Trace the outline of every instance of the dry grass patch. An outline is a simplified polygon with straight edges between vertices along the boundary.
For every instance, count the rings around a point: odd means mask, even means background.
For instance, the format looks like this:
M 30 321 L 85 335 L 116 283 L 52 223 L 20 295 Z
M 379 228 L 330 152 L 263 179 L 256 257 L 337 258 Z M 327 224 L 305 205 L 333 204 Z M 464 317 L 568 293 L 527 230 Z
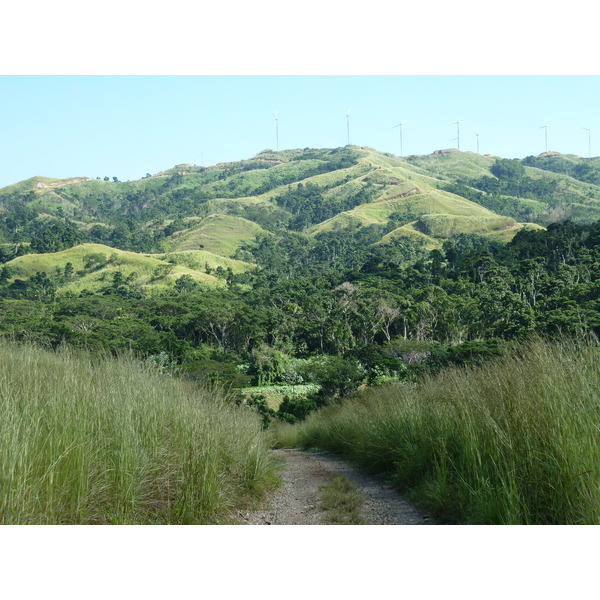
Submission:
M 324 518 L 325 524 L 344 525 L 355 525 L 366 524 L 361 515 L 361 510 L 364 503 L 364 499 L 354 484 L 346 477 L 342 475 L 334 475 L 326 485 L 322 487 L 321 508 L 326 511 Z

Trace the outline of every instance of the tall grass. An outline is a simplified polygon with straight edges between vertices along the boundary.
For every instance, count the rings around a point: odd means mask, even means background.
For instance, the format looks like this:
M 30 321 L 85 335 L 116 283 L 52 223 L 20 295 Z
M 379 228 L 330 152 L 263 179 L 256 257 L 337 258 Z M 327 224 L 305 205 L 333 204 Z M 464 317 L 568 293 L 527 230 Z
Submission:
M 230 511 L 272 485 L 274 468 L 258 417 L 248 410 L 234 406 L 219 392 L 201 391 L 184 382 L 172 380 L 142 366 L 133 359 L 98 358 L 91 355 L 49 352 L 38 348 L 1 342 L 0 350 L 0 522 L 7 524 L 64 524 L 211 523 L 226 522 Z
M 317 446 L 343 455 L 372 471 L 389 473 L 397 487 L 445 522 L 491 524 L 600 524 L 600 348 L 597 342 L 582 343 L 568 342 L 556 343 L 534 340 L 479 368 L 452 368 L 413 386 L 390 385 L 376 388 L 342 407 L 329 407 L 298 426 L 280 427 L 276 432 L 280 445 Z

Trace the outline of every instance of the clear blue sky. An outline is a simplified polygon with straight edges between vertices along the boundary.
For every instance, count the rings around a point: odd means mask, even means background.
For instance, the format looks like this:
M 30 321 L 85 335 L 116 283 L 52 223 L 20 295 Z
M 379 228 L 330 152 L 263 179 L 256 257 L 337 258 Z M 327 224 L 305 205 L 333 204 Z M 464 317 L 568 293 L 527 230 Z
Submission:
M 588 128 L 592 129 L 592 155 L 600 155 L 600 77 L 596 76 L 264 76 L 0 76 L 0 89 L 3 107 L 0 117 L 0 187 L 36 175 L 55 177 L 84 176 L 136 179 L 181 163 L 206 164 L 249 158 L 265 148 L 276 148 L 275 111 L 279 117 L 279 149 L 344 146 L 347 141 L 346 114 L 350 107 L 350 143 L 370 146 L 383 151 L 400 154 L 399 129 L 392 127 L 403 120 L 403 154 L 426 154 L 442 148 L 456 147 L 456 126 L 450 123 L 461 120 L 461 150 L 476 151 L 476 130 L 479 134 L 480 152 L 514 159 L 545 151 L 544 125 L 548 123 L 548 150 L 588 156 Z

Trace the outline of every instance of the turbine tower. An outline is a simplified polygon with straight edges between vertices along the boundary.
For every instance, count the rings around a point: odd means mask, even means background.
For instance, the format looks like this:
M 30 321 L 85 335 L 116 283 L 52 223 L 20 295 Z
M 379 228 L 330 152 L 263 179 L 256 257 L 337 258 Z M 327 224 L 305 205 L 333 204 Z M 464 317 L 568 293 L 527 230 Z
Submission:
M 548 145 L 547 128 L 552 125 L 550 124 L 546 124 L 546 125 L 539 127 L 545 129 L 545 152 L 548 152 Z
M 465 121 L 458 121 L 450 124 L 456 124 L 457 126 L 457 138 L 455 138 L 457 142 L 457 148 L 460 152 L 460 123 L 462 123 Z
M 350 145 L 350 136 L 349 132 L 350 132 L 349 118 L 351 110 L 351 108 L 349 108 L 346 114 L 347 126 L 347 144 Z
M 404 156 L 403 155 L 403 141 L 402 126 L 408 122 L 406 120 L 393 127 L 394 128 L 395 128 L 399 127 L 400 135 L 400 157 Z
M 474 131 L 476 138 L 477 150 L 477 154 L 479 154 L 479 136 L 478 132 L 474 129 L 472 130 Z
M 278 152 L 278 144 L 279 146 L 278 137 L 278 114 L 276 110 L 275 115 L 275 121 L 276 139 L 276 149 Z
M 588 150 L 589 156 L 591 159 L 591 129 L 589 128 L 585 128 L 585 127 L 581 129 L 583 129 L 588 131 Z

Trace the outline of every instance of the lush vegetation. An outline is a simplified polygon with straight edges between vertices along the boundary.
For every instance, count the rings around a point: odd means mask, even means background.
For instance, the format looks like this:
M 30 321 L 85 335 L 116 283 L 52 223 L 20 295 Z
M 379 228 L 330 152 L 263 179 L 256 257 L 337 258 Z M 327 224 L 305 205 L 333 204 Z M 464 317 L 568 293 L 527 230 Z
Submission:
M 459 178 L 441 186 L 444 190 L 460 195 L 493 211 L 522 221 L 538 223 L 542 225 L 562 221 L 568 218 L 580 221 L 591 221 L 600 218 L 600 197 L 597 186 L 600 181 L 598 166 L 593 166 L 586 162 L 570 160 L 557 156 L 545 156 L 543 157 L 528 157 L 521 161 L 517 159 L 497 159 L 490 169 L 490 173 L 476 178 Z M 526 166 L 568 175 L 564 178 L 558 177 L 540 176 L 539 171 L 526 171 Z M 582 185 L 580 181 L 594 185 Z
M 0 189 L 0 259 L 4 262 L 28 252 L 59 252 L 79 243 L 101 244 L 133 252 L 154 253 L 180 249 L 199 249 L 206 243 L 208 249 L 219 253 L 236 251 L 236 238 L 266 230 L 324 231 L 358 225 L 381 225 L 381 238 L 394 223 L 397 227 L 429 215 L 440 221 L 444 215 L 455 219 L 453 233 L 473 233 L 473 223 L 467 220 L 462 227 L 461 217 L 490 219 L 480 232 L 500 230 L 508 222 L 497 215 L 543 224 L 570 218 L 576 222 L 588 222 L 600 218 L 597 162 L 569 157 L 529 157 L 523 160 L 491 159 L 463 153 L 441 157 L 410 157 L 407 161 L 364 148 L 348 147 L 334 150 L 263 151 L 253 159 L 209 167 L 183 165 L 137 181 L 121 182 L 118 178 L 58 180 L 38 177 Z M 225 246 L 214 233 L 215 217 L 218 223 L 224 234 Z
M 260 424 L 253 412 L 237 406 L 217 389 L 208 390 L 166 377 L 152 361 L 143 363 L 124 357 L 117 359 L 67 351 L 49 352 L 30 346 L 3 342 L 0 346 L 0 438 L 3 447 L 0 456 L 0 519 L 3 524 L 171 524 L 227 522 L 233 509 L 274 486 L 274 467 Z
M 130 351 L 173 379 L 227 388 L 233 404 L 248 406 L 265 429 L 278 420 L 296 424 L 327 405 L 346 403 L 358 389 L 394 382 L 409 386 L 452 365 L 479 366 L 503 354 L 509 346 L 537 334 L 560 341 L 565 336 L 600 335 L 600 189 L 593 179 L 597 161 L 553 156 L 511 160 L 453 152 L 404 159 L 353 146 L 331 150 L 264 151 L 251 160 L 205 168 L 185 164 L 138 181 L 32 179 L 0 190 L 0 337 L 52 349 L 67 348 L 117 356 Z
M 409 381 L 426 367 L 435 368 L 458 356 L 485 355 L 491 342 L 521 338 L 535 332 L 552 335 L 600 332 L 600 224 L 576 225 L 567 223 L 542 230 L 522 230 L 508 245 L 475 235 L 462 234 L 448 239 L 440 250 L 429 251 L 405 239 L 390 245 L 369 245 L 372 233 L 367 227 L 351 231 L 324 233 L 308 241 L 299 233 L 264 236 L 243 250 L 261 269 L 225 276 L 222 289 L 203 286 L 191 277 L 178 276 L 173 287 L 147 295 L 128 274 L 116 269 L 95 293 L 57 294 L 58 283 L 68 274 L 40 272 L 28 280 L 9 277 L 14 261 L 0 269 L 1 318 L 0 331 L 3 335 L 56 347 L 63 344 L 93 350 L 106 349 L 115 352 L 131 349 L 147 357 L 165 354 L 174 371 L 188 378 L 227 381 L 236 387 L 310 384 L 318 386 L 314 407 L 333 397 L 342 397 L 364 382 L 372 384 L 390 377 Z
M 566 156 L 554 153 L 548 153 L 541 156 L 529 156 L 522 160 L 523 165 L 534 167 L 552 172 L 565 174 L 578 180 L 596 185 L 600 184 L 600 162 L 598 158 L 590 159 L 583 159 L 580 157 L 570 156 Z
M 181 165 L 171 170 L 131 182 L 109 181 L 107 177 L 103 179 L 54 180 L 37 177 L 0 190 L 0 240 L 12 245 L 4 249 L 4 261 L 26 251 L 45 252 L 60 251 L 80 242 L 96 243 L 134 252 L 160 252 L 169 247 L 174 235 L 197 227 L 199 218 L 208 218 L 220 212 L 249 218 L 256 225 L 269 228 L 286 224 L 292 215 L 269 203 L 254 203 L 234 202 L 237 198 L 259 197 L 306 178 L 314 178 L 332 172 L 343 171 L 357 163 L 357 153 L 349 148 L 329 151 L 303 152 L 286 160 L 260 158 L 207 168 Z
M 598 436 L 598 420 L 600 416 L 600 348 L 597 341 L 552 343 L 536 340 L 513 348 L 495 360 L 478 367 L 448 369 L 415 385 L 388 385 L 376 388 L 340 406 L 332 406 L 310 417 L 300 425 L 279 427 L 277 431 L 281 445 L 323 448 L 340 454 L 364 467 L 391 477 L 396 486 L 433 513 L 442 522 L 492 524 L 600 524 L 600 440 Z

